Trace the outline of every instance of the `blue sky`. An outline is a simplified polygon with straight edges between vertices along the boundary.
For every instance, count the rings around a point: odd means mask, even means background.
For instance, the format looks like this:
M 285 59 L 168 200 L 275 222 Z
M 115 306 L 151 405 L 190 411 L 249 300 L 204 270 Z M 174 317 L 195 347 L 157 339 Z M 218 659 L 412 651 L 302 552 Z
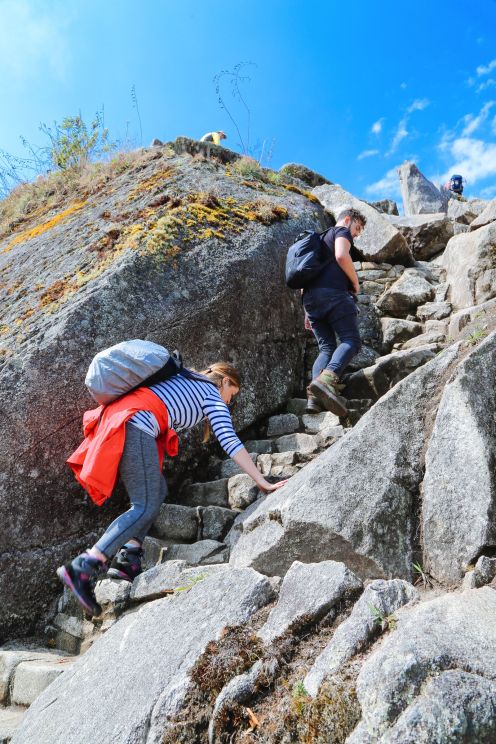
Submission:
M 80 111 L 88 121 L 103 104 L 111 138 L 148 145 L 155 136 L 165 141 L 182 134 L 198 138 L 208 130 L 222 128 L 228 135 L 227 146 L 240 150 L 236 131 L 226 112 L 219 108 L 213 82 L 215 74 L 246 61 L 244 71 L 251 78 L 241 87 L 251 112 L 251 144 L 255 155 L 272 153 L 270 166 L 276 168 L 289 161 L 305 163 L 363 199 L 399 198 L 396 166 L 411 158 L 427 176 L 439 181 L 458 171 L 467 178 L 466 195 L 496 198 L 496 0 L 392 2 L 317 0 L 218 0 L 209 3 L 192 0 L 64 0 L 0 0 L 0 89 L 4 92 L 0 125 L 0 149 L 22 155 L 19 134 L 40 145 L 44 142 L 37 126 Z M 246 141 L 247 115 L 224 78 L 223 94 Z M 137 93 L 142 133 L 131 97 L 132 85 Z

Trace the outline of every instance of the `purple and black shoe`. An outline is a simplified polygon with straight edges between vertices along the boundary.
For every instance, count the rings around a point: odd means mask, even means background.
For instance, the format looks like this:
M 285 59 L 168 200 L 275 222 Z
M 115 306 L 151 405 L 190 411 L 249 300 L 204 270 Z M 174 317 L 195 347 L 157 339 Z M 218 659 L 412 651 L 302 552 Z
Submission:
M 137 547 L 131 547 L 123 546 L 118 552 L 111 562 L 107 576 L 114 579 L 130 581 L 131 583 L 142 571 L 141 560 L 143 553 L 142 549 Z
M 97 616 L 101 614 L 102 610 L 100 606 L 96 601 L 93 587 L 93 583 L 97 576 L 105 568 L 105 564 L 87 553 L 83 553 L 75 558 L 73 561 L 62 566 L 57 569 L 57 575 L 62 582 L 74 595 L 87 613 L 93 616 Z

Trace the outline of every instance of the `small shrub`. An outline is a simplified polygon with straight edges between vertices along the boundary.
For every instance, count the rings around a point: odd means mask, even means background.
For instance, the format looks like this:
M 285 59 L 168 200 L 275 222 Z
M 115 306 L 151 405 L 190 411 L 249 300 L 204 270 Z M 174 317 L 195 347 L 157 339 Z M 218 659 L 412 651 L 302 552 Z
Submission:
M 232 169 L 235 173 L 244 177 L 259 180 L 264 180 L 264 172 L 258 161 L 248 156 L 244 156 L 232 165 Z
M 374 624 L 380 627 L 381 631 L 389 630 L 394 630 L 397 624 L 397 620 L 394 614 L 389 615 L 385 615 L 382 611 L 373 604 L 369 604 L 369 608 L 374 619 Z
M 488 335 L 487 328 L 478 328 L 466 339 L 466 345 L 475 346 L 480 341 Z

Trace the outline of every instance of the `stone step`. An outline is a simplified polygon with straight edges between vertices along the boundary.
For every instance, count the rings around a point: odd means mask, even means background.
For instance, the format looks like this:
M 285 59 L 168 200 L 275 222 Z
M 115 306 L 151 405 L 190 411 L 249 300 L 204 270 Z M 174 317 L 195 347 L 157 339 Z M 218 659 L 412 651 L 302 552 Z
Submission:
M 282 436 L 275 440 L 276 451 L 280 453 L 290 451 L 295 451 L 304 454 L 312 454 L 318 451 L 321 446 L 321 440 L 319 435 L 303 433 L 296 433 Z
M 244 443 L 246 448 L 248 452 L 252 453 L 263 454 L 268 454 L 272 453 L 274 449 L 274 445 L 273 440 L 267 439 L 261 440 L 250 440 Z
M 176 540 L 190 542 L 197 539 L 200 522 L 198 511 L 198 507 L 192 507 L 183 505 L 163 503 L 158 516 L 153 523 L 153 532 L 159 539 Z
M 306 398 L 293 398 L 288 401 L 286 409 L 288 413 L 292 413 L 299 417 L 305 415 L 307 402 Z
M 44 658 L 33 660 L 21 661 L 16 668 L 14 674 L 11 696 L 11 702 L 15 705 L 29 706 L 54 680 L 73 665 L 74 661 L 74 657 L 64 656 L 47 651 Z
M 291 434 L 298 431 L 300 424 L 300 420 L 298 416 L 292 413 L 286 413 L 269 417 L 267 428 L 267 437 L 276 437 L 287 434 Z
M 244 472 L 231 458 L 222 462 L 220 470 L 221 479 L 229 478 L 235 475 L 240 474 Z M 258 453 L 254 452 L 255 453 L 249 453 L 252 460 L 256 465 Z M 215 504 L 221 506 L 227 504 Z
M 16 678 L 21 665 L 38 664 L 45 664 L 56 670 L 55 677 L 64 670 L 64 661 L 72 657 L 43 648 L 41 644 L 31 643 L 24 641 L 12 641 L 0 647 L 0 703 L 5 705 L 15 700 L 11 696 L 17 683 L 16 694 L 22 697 L 23 693 L 19 692 L 22 679 L 31 676 L 40 676 L 39 670 L 28 674 L 26 669 L 23 669 L 16 683 Z M 29 705 L 31 701 L 27 702 L 15 701 L 23 705 Z
M 26 713 L 26 707 L 10 706 L 8 707 L 0 707 L 0 744 L 9 744 L 15 732 L 20 725 Z
M 215 506 L 228 507 L 228 479 L 235 472 L 224 475 L 218 480 L 193 484 L 184 489 L 181 493 L 180 497 L 182 505 L 193 506 Z M 231 459 L 221 464 L 227 466 L 231 464 L 237 468 L 236 464 Z M 255 463 L 257 455 L 253 455 L 252 459 Z M 239 473 L 243 471 L 238 468 Z M 229 470 L 226 466 L 225 471 Z
M 229 549 L 225 544 L 218 541 L 206 539 L 189 545 L 184 545 L 178 544 L 167 547 L 163 554 L 163 561 L 174 560 L 183 560 L 192 566 L 223 563 L 227 563 L 229 559 Z

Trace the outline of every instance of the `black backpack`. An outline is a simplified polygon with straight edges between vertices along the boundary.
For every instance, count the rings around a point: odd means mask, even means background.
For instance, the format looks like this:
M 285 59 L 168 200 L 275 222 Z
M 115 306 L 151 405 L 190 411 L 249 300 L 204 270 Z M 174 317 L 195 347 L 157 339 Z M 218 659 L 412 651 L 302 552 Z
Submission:
M 463 192 L 463 176 L 455 174 L 450 177 L 450 190 L 455 193 L 461 195 Z
M 300 234 L 295 243 L 290 246 L 286 259 L 285 278 L 287 286 L 293 289 L 305 289 L 317 276 L 334 258 L 334 251 L 323 244 L 322 238 L 332 229 L 332 227 L 321 233 L 307 230 Z

